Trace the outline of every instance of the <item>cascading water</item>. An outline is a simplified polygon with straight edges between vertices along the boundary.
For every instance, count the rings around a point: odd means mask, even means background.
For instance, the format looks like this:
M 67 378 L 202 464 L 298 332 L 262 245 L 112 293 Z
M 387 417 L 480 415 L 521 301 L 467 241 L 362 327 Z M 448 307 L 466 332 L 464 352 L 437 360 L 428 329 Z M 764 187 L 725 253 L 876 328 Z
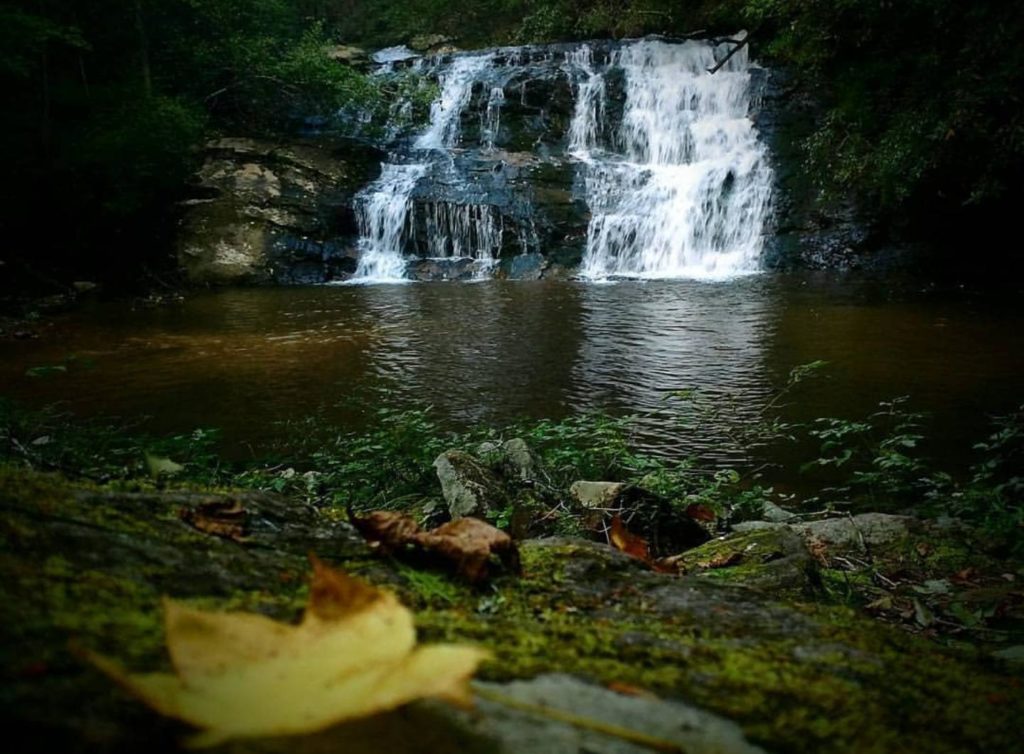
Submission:
M 359 243 L 361 254 L 353 280 L 359 282 L 380 282 L 404 280 L 406 270 L 405 248 L 415 235 L 415 223 L 411 213 L 413 193 L 420 180 L 448 155 L 445 150 L 458 144 L 460 132 L 460 118 L 469 101 L 473 84 L 480 71 L 490 65 L 491 54 L 458 58 L 441 77 L 441 94 L 432 105 L 429 126 L 415 139 L 414 148 L 426 153 L 422 162 L 408 164 L 384 163 L 380 177 L 357 197 L 357 219 L 360 235 Z M 465 257 L 491 262 L 501 244 L 502 224 L 489 207 L 481 205 L 434 205 L 425 214 L 427 256 L 440 258 Z M 488 107 L 488 121 L 497 129 L 501 100 L 492 92 L 494 115 Z
M 411 201 L 411 193 L 428 168 L 426 164 L 405 165 L 384 163 L 380 177 L 360 194 L 357 200 L 357 221 L 359 226 L 361 254 L 354 278 L 365 282 L 399 280 L 404 279 L 405 263 L 402 254 L 402 245 L 408 230 Z
M 595 71 L 593 61 L 593 52 L 589 45 L 584 44 L 575 51 L 568 54 L 566 60 L 570 75 L 578 70 L 585 77 L 578 85 L 573 116 L 569 129 L 568 139 L 569 154 L 586 162 L 590 161 L 591 151 L 597 147 L 599 131 L 606 120 L 606 89 L 604 76 Z
M 613 50 L 608 69 L 621 68 L 626 78 L 621 125 L 608 144 L 598 138 L 604 124 L 604 84 L 584 49 L 570 63 L 582 74 L 570 136 L 570 150 L 583 163 L 586 197 L 592 213 L 581 272 L 584 277 L 603 278 L 612 276 L 722 278 L 755 271 L 771 199 L 772 176 L 765 151 L 748 115 L 750 101 L 747 50 L 738 51 L 718 73 L 707 73 L 727 51 L 699 41 L 673 45 L 657 41 L 641 41 Z
M 433 203 L 425 207 L 427 257 L 436 259 L 455 258 L 472 258 L 487 262 L 493 261 L 500 249 L 503 231 L 501 219 L 491 206 L 478 204 Z
M 485 149 L 492 151 L 495 147 L 495 140 L 500 130 L 500 119 L 501 109 L 505 99 L 503 89 L 499 86 L 493 86 L 490 91 L 486 109 L 482 117 L 481 134 Z
M 431 106 L 430 124 L 424 132 L 416 139 L 415 146 L 420 149 L 439 149 L 456 146 L 460 133 L 460 117 L 469 102 L 473 86 L 482 71 L 491 65 L 493 53 L 457 58 L 448 70 L 440 75 L 441 91 L 440 96 Z
M 772 175 L 767 153 L 750 118 L 751 65 L 741 48 L 715 74 L 708 73 L 732 48 L 707 42 L 673 43 L 643 40 L 534 48 L 513 48 L 416 61 L 416 68 L 438 78 L 440 92 L 430 109 L 430 121 L 418 134 L 399 142 L 379 178 L 357 196 L 361 251 L 356 280 L 403 280 L 415 260 L 472 260 L 458 269 L 481 275 L 517 247 L 523 255 L 562 249 L 561 254 L 582 253 L 579 275 L 593 280 L 614 277 L 677 277 L 719 279 L 756 271 L 771 203 Z M 404 49 L 386 57 L 403 62 Z

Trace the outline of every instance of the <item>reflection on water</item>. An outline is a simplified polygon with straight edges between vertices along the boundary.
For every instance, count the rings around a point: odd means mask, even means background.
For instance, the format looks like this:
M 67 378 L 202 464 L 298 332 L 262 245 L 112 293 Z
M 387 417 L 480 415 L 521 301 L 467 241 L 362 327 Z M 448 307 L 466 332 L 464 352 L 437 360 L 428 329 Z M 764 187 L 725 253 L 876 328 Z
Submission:
M 177 308 L 133 312 L 124 304 L 103 304 L 59 318 L 40 341 L 0 343 L 0 393 L 36 404 L 65 399 L 76 413 L 150 417 L 155 432 L 220 426 L 234 448 L 276 436 L 278 421 L 317 413 L 354 428 L 361 420 L 350 399 L 389 390 L 387 401 L 403 405 L 433 405 L 441 419 L 457 424 L 498 423 L 521 417 L 559 417 L 589 407 L 627 413 L 658 409 L 667 390 L 697 388 L 718 402 L 739 397 L 734 421 L 747 421 L 792 366 L 820 358 L 832 362 L 827 377 L 805 388 L 790 411 L 794 416 L 855 415 L 892 395 L 913 394 L 916 407 L 934 410 L 940 427 L 956 438 L 984 429 L 984 412 L 1007 411 L 1020 401 L 1024 364 L 1024 317 L 1009 304 L 979 299 L 900 295 L 857 282 L 764 276 L 720 284 L 676 282 L 624 282 L 607 285 L 551 282 L 405 285 L 220 291 L 196 296 Z M 645 443 L 663 453 L 698 453 L 724 461 L 729 455 L 726 444 L 713 437 L 694 437 L 651 419 L 642 430 Z M 69 372 L 45 377 L 26 376 L 27 368 L 67 363 Z
M 574 404 L 628 412 L 652 412 L 664 407 L 667 392 L 696 389 L 713 402 L 734 397 L 737 408 L 734 420 L 750 420 L 771 389 L 765 368 L 765 347 L 770 341 L 770 315 L 776 307 L 776 293 L 760 281 L 751 278 L 726 284 L 622 283 L 612 286 L 593 286 L 583 289 L 583 346 L 573 372 Z M 667 424 L 663 416 L 640 422 L 645 442 L 664 452 L 677 455 L 691 449 L 687 437 Z M 727 460 L 731 450 L 722 436 L 702 438 L 702 455 Z

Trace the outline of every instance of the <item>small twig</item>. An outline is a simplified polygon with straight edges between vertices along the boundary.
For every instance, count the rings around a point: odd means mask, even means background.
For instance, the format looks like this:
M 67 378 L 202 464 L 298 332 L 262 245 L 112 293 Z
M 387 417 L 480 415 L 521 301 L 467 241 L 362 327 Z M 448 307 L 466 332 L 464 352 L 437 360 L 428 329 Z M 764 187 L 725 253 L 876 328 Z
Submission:
M 870 557 L 871 553 L 861 530 L 857 525 L 853 515 L 847 511 L 846 515 L 857 534 L 859 543 L 864 553 Z
M 895 588 L 898 587 L 898 583 L 894 581 L 885 576 L 880 572 L 876 570 L 872 575 L 887 585 L 891 588 Z
M 537 519 L 536 523 L 540 523 L 545 521 L 556 516 L 560 510 L 565 508 L 564 503 L 560 502 L 557 504 L 541 517 Z

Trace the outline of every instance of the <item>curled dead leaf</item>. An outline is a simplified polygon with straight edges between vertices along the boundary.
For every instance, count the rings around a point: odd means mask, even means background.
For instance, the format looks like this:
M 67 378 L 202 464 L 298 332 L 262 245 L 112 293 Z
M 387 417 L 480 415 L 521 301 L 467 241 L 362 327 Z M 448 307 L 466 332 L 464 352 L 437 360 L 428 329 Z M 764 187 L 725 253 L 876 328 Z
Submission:
M 197 746 L 215 745 L 230 739 L 308 733 L 347 720 L 378 713 L 420 698 L 434 697 L 465 704 L 471 700 L 468 682 L 479 663 L 489 655 L 482 649 L 453 645 L 417 646 L 412 614 L 393 595 L 326 566 L 311 555 L 314 570 L 308 607 L 300 625 L 283 624 L 254 613 L 208 613 L 171 600 L 164 600 L 166 641 L 175 673 L 132 674 L 107 657 L 87 651 L 80 652 L 100 670 L 158 712 L 188 722 L 204 731 L 190 742 Z
M 380 510 L 361 517 L 349 510 L 353 525 L 371 545 L 377 545 L 382 553 L 388 554 L 410 545 L 423 552 L 437 555 L 454 566 L 458 574 L 474 584 L 485 580 L 489 574 L 491 556 L 497 556 L 504 567 L 518 574 L 521 569 L 518 549 L 514 541 L 508 534 L 481 520 L 473 518 L 464 518 L 449 522 L 429 531 L 422 531 L 412 518 L 404 514 Z
M 412 541 L 412 537 L 420 531 L 420 527 L 412 517 L 405 514 L 393 511 L 377 511 L 364 516 L 359 516 L 350 508 L 348 512 L 350 520 L 353 525 L 370 545 L 377 547 L 384 554 L 389 554 L 401 548 Z
M 461 576 L 474 583 L 484 580 L 488 574 L 488 563 L 492 554 L 497 556 L 505 567 L 517 574 L 521 568 L 518 549 L 508 534 L 479 519 L 463 518 L 442 525 L 431 531 L 413 535 L 413 541 L 427 551 L 436 553 L 454 563 Z
M 644 563 L 653 570 L 657 572 L 678 574 L 680 569 L 678 556 L 656 559 L 651 556 L 649 546 L 646 540 L 630 532 L 622 521 L 620 516 L 617 514 L 613 516 L 609 530 L 609 541 L 615 548 Z
M 200 531 L 212 535 L 230 539 L 239 542 L 245 541 L 247 518 L 247 512 L 239 501 L 232 500 L 214 500 L 201 503 L 191 508 L 181 508 L 178 514 L 181 519 Z
M 617 513 L 612 519 L 609 531 L 609 540 L 614 547 L 632 557 L 650 564 L 651 558 L 647 541 L 629 531 Z

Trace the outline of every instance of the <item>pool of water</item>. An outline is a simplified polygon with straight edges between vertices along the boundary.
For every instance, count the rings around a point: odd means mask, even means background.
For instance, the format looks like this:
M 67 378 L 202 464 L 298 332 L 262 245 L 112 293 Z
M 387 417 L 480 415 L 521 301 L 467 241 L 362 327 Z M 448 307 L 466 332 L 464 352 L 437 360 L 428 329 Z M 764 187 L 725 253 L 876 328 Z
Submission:
M 197 294 L 178 306 L 138 310 L 123 302 L 100 303 L 57 317 L 38 340 L 0 343 L 0 394 L 36 406 L 61 400 L 81 416 L 149 417 L 145 428 L 158 433 L 216 426 L 224 431 L 226 453 L 236 455 L 282 434 L 282 421 L 315 414 L 355 429 L 365 420 L 356 403 L 367 398 L 397 406 L 432 406 L 439 419 L 454 426 L 497 424 L 520 418 L 556 418 L 591 408 L 623 413 L 658 411 L 669 390 L 696 389 L 724 411 L 716 431 L 693 433 L 654 415 L 643 422 L 639 442 L 660 453 L 698 456 L 728 464 L 745 455 L 728 441 L 728 428 L 749 424 L 795 364 L 828 360 L 827 370 L 792 394 L 785 414 L 801 420 L 823 415 L 858 416 L 889 396 L 911 395 L 911 407 L 933 413 L 938 454 L 955 459 L 986 429 L 989 414 L 1009 411 L 1024 400 L 1024 314 L 1011 298 L 949 291 L 926 291 L 840 277 L 763 275 L 722 283 L 669 281 L 590 284 L 575 282 L 489 282 L 228 290 Z M 33 376 L 33 368 L 59 365 L 68 371 Z

